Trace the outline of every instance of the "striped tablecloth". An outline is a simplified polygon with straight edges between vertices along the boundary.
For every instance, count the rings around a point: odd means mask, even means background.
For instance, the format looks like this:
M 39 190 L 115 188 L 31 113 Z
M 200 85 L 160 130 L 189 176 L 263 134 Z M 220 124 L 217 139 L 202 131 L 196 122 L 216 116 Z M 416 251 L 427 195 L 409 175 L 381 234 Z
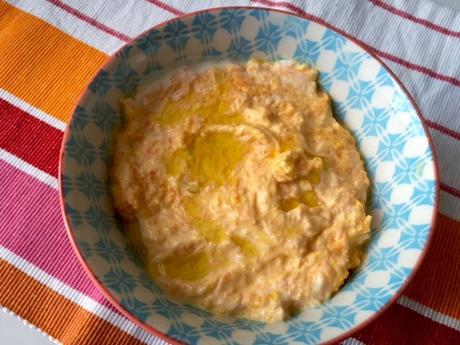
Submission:
M 272 1 L 266 0 L 208 1 L 104 0 L 0 0 L 0 304 L 6 312 L 11 312 L 35 326 L 59 342 L 66 344 L 154 344 L 162 341 L 140 329 L 117 312 L 90 281 L 79 264 L 68 241 L 59 209 L 57 185 L 58 153 L 64 129 L 79 95 L 107 57 L 132 38 L 159 22 L 199 9 L 229 5 L 265 6 L 291 11 L 330 25 L 338 31 L 352 36 L 377 55 L 399 76 L 419 105 L 432 136 L 439 162 L 441 186 L 439 220 L 434 232 L 432 244 L 418 274 L 400 298 L 377 320 L 344 342 L 350 344 L 460 344 L 460 14 L 422 0 L 324 0 Z

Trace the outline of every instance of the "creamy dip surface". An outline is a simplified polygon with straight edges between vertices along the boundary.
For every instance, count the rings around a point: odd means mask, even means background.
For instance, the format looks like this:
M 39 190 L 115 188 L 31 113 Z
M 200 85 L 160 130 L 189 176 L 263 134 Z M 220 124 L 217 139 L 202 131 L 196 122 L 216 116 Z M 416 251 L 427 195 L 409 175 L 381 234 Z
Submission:
M 271 63 L 252 60 L 245 64 L 230 63 L 194 70 L 183 68 L 170 75 L 167 81 L 140 88 L 134 97 L 122 99 L 125 121 L 116 139 L 112 171 L 112 191 L 114 203 L 125 224 L 127 232 L 144 259 L 150 276 L 172 297 L 216 313 L 268 322 L 283 321 L 306 307 L 316 305 L 327 299 L 342 285 L 350 270 L 360 264 L 363 244 L 368 239 L 371 219 L 365 210 L 369 181 L 352 135 L 333 118 L 329 96 L 317 87 L 317 70 L 292 62 Z

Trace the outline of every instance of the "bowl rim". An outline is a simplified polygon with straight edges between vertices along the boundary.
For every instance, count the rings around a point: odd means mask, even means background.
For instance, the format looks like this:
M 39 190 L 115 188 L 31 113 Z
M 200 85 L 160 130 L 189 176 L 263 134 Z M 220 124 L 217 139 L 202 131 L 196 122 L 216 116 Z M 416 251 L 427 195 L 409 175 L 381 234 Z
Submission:
M 202 13 L 225 10 L 260 10 L 292 16 L 313 22 L 330 30 L 344 37 L 355 44 L 377 61 L 393 79 L 405 95 L 416 113 L 421 123 L 431 151 L 433 163 L 435 191 L 432 216 L 428 236 L 424 247 L 412 270 L 404 282 L 393 295 L 390 300 L 366 320 L 344 332 L 322 343 L 324 345 L 334 344 L 343 340 L 362 330 L 378 318 L 399 298 L 415 276 L 425 258 L 432 241 L 434 231 L 439 219 L 439 166 L 432 138 L 420 109 L 412 96 L 402 82 L 385 62 L 356 38 L 349 34 L 316 16 L 306 13 L 298 13 L 280 9 L 257 6 L 225 6 L 221 7 L 212 7 L 180 15 L 157 24 L 137 35 L 121 46 L 116 52 L 109 56 L 93 75 L 75 103 L 76 108 L 88 92 L 88 87 L 96 78 L 101 70 L 108 66 L 113 62 L 120 51 L 131 45 L 141 37 L 157 29 L 177 20 L 195 16 Z M 64 158 L 65 146 L 70 132 L 69 125 L 73 120 L 75 115 L 75 110 L 68 120 L 64 132 L 59 155 L 58 179 L 60 208 L 64 223 L 72 248 L 85 272 L 107 300 L 126 318 L 149 333 L 154 335 L 167 342 L 179 345 L 183 343 L 169 336 L 143 321 L 127 310 L 98 278 L 87 261 L 77 242 L 65 209 L 62 175 L 64 168 Z

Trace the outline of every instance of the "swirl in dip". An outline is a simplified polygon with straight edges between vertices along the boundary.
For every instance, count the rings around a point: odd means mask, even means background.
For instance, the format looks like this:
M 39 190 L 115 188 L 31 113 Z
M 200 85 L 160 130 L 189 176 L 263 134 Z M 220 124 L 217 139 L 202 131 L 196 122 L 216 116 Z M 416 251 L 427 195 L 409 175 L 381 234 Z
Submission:
M 294 62 L 269 63 L 251 60 L 246 64 L 227 64 L 192 70 L 182 69 L 173 74 L 166 83 L 140 88 L 134 97 L 122 99 L 125 122 L 117 138 L 114 152 L 112 174 L 112 191 L 114 203 L 124 222 L 129 235 L 144 258 L 150 276 L 172 297 L 220 314 L 270 322 L 286 319 L 303 308 L 321 303 L 342 285 L 350 270 L 360 264 L 363 244 L 369 235 L 371 217 L 365 214 L 365 205 L 369 181 L 352 135 L 339 124 L 332 115 L 329 96 L 316 86 L 317 71 Z

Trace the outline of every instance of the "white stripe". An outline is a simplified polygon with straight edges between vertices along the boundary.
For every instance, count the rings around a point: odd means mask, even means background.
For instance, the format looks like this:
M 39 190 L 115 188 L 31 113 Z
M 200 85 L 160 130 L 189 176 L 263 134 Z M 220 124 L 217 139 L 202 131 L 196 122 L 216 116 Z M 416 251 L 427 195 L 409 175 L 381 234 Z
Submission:
M 398 299 L 397 303 L 438 323 L 446 326 L 458 331 L 460 331 L 460 321 L 449 316 L 443 314 L 413 300 L 405 296 L 403 296 Z
M 46 1 L 40 0 L 32 2 L 17 0 L 8 0 L 8 2 L 44 20 L 53 25 L 58 27 L 65 32 L 95 47 L 100 50 L 111 54 L 124 43 L 120 40 L 95 28 L 81 20 L 70 14 L 53 6 Z M 460 322 L 454 319 L 433 310 L 403 296 L 398 301 L 398 303 L 427 317 L 435 321 L 460 331 Z M 31 175 L 57 189 L 57 180 L 51 176 L 45 173 L 3 150 L 0 150 L 0 158 L 6 161 L 21 170 Z M 167 15 L 156 9 L 153 13 L 161 13 L 161 15 L 150 14 L 141 18 L 143 19 L 135 22 L 131 33 L 136 34 L 140 32 L 145 28 L 167 18 Z M 307 8 L 312 13 L 318 12 L 313 10 L 322 10 L 317 15 L 327 19 L 331 15 L 324 13 L 328 6 L 323 6 L 319 8 Z M 441 199 L 441 206 L 444 210 L 452 218 L 451 211 L 458 214 L 457 210 L 451 210 Z M 108 10 L 99 19 L 105 20 L 110 18 L 114 11 Z M 202 2 L 199 7 L 216 6 L 219 2 Z M 130 24 L 127 18 L 133 14 L 129 11 L 125 12 L 123 26 Z M 183 2 L 179 8 L 187 8 L 187 11 L 196 10 L 195 6 L 185 6 Z M 448 67 L 451 69 L 457 67 L 452 64 L 442 64 L 444 68 Z M 431 56 L 431 54 L 417 54 L 416 58 L 423 58 L 423 56 Z M 447 198 L 446 193 L 441 193 L 443 200 Z M 249 3 L 246 1 L 240 1 L 241 5 Z M 451 160 L 447 157 L 442 157 L 441 160 Z M 222 0 L 221 4 L 230 4 Z M 366 32 L 366 36 L 371 35 L 371 32 Z M 63 284 L 57 281 L 56 285 Z M 104 10 L 100 6 L 99 11 Z M 353 34 L 353 27 L 350 33 Z M 304 2 L 302 7 L 306 7 Z M 333 15 L 334 11 L 329 12 Z M 459 198 L 453 198 L 457 201 Z
M 440 80 L 431 78 L 424 74 L 388 60 L 383 59 L 398 76 L 414 97 L 427 118 L 444 126 L 460 132 L 460 123 L 457 116 L 456 100 L 460 97 L 460 88 Z M 361 30 L 361 23 L 358 29 L 354 26 L 358 24 L 349 25 L 348 17 L 343 15 L 343 11 L 338 11 L 330 9 L 334 2 L 308 2 L 290 1 L 307 12 L 325 19 L 325 21 L 342 28 L 352 36 L 360 37 L 364 41 L 378 49 L 389 53 L 387 46 L 373 36 L 366 33 L 365 37 L 361 37 L 366 30 Z M 234 1 L 222 0 L 212 1 L 174 0 L 167 3 L 178 9 L 186 9 L 186 13 L 217 6 L 244 5 L 249 5 L 272 8 L 263 4 L 241 0 Z M 412 62 L 411 57 L 406 55 L 412 51 L 403 52 L 399 51 L 394 54 Z M 364 2 L 368 8 L 367 13 L 371 13 L 380 9 Z M 385 20 L 398 24 L 400 17 L 391 16 Z M 361 6 L 353 6 L 354 1 L 342 5 L 348 9 L 357 7 L 361 10 Z M 460 75 L 460 70 L 455 70 L 449 75 L 456 76 Z M 378 27 L 369 25 L 370 29 L 382 32 Z M 435 56 L 437 55 L 421 54 L 417 50 L 417 56 Z M 439 37 L 438 41 L 443 43 L 446 37 Z M 278 9 L 287 10 L 284 6 L 277 6 Z M 458 46 L 460 50 L 460 39 L 456 38 Z M 422 36 L 421 32 L 416 30 L 418 36 Z M 458 64 L 450 63 L 456 69 Z M 431 67 L 429 63 L 421 66 Z M 364 11 L 362 17 L 366 17 Z
M 12 265 L 55 292 L 73 302 L 89 312 L 110 323 L 116 326 L 127 333 L 146 343 L 154 345 L 167 345 L 167 343 L 160 339 L 143 330 L 136 325 L 119 314 L 102 305 L 80 292 L 67 285 L 14 253 L 6 248 L 0 245 L 0 258 Z
M 454 88 L 448 83 L 430 78 L 425 75 L 390 61 L 386 61 L 404 81 L 409 90 L 414 96 L 428 118 L 444 126 L 460 131 L 460 122 L 456 120 L 455 100 L 460 93 L 460 88 Z M 98 21 L 108 26 L 127 32 L 133 37 L 156 24 L 173 17 L 172 14 L 144 1 L 137 1 L 123 2 L 123 7 L 119 8 L 120 4 L 107 3 L 102 0 L 93 1 L 89 4 L 85 2 L 69 0 L 66 3 Z M 64 31 L 76 38 L 84 41 L 92 46 L 105 52 L 111 54 L 125 43 L 98 29 L 44 0 L 37 0 L 33 2 L 21 0 L 6 0 L 11 4 L 35 15 Z M 168 1 L 172 6 L 189 12 L 211 7 L 229 5 L 251 5 L 264 6 L 257 3 L 252 3 L 246 0 L 232 1 L 197 1 Z M 344 26 L 340 19 L 327 15 L 328 11 L 324 10 L 325 5 L 298 4 L 299 6 L 316 15 L 324 18 L 335 25 Z M 375 42 L 367 33 L 364 41 Z M 368 11 L 376 11 L 381 9 L 365 4 L 370 7 Z M 347 26 L 347 32 L 354 35 L 353 28 Z M 398 22 L 391 14 L 387 20 Z M 57 20 L 56 13 L 66 20 Z M 109 43 L 109 49 L 102 48 Z M 439 41 L 448 38 L 440 37 Z M 114 39 L 119 42 L 110 43 Z M 405 55 L 398 52 L 398 56 Z
M 458 109 L 457 102 L 460 97 L 460 88 L 440 80 L 428 77 L 424 74 L 408 69 L 401 65 L 391 61 L 383 59 L 389 68 L 398 76 L 414 99 L 421 111 L 424 117 L 443 126 L 460 133 L 460 122 L 458 119 Z
M 445 135 L 435 130 L 431 130 L 434 137 L 440 164 L 440 170 L 442 173 L 442 181 L 447 184 L 455 188 L 460 189 L 460 180 L 454 166 L 447 163 L 453 160 L 452 155 L 459 155 L 460 149 L 460 141 L 456 140 Z M 455 129 L 460 130 L 460 121 L 454 121 L 449 115 L 454 114 L 452 107 L 456 104 L 450 99 L 445 102 L 439 102 L 439 96 L 427 103 L 425 102 L 431 94 L 435 92 L 426 92 L 426 88 L 424 88 L 425 97 L 418 97 L 423 100 L 424 109 L 432 110 L 436 115 L 434 120 L 446 125 L 451 121 L 454 125 L 448 127 Z M 6 90 L 0 89 L 0 97 L 5 99 L 15 105 L 34 116 L 53 126 L 62 130 L 65 128 L 65 123 L 58 120 L 7 92 Z M 426 80 L 427 78 L 415 72 L 412 77 L 406 79 L 412 89 L 417 89 L 417 85 Z M 428 88 L 437 88 L 442 86 L 439 81 L 434 81 L 425 86 Z M 203 4 L 188 8 L 194 10 L 201 8 Z M 402 69 L 401 65 L 393 64 L 397 71 Z M 451 95 L 453 94 L 445 91 L 444 95 Z M 242 5 L 246 1 L 241 1 Z M 443 142 L 438 144 L 438 140 Z M 436 112 L 433 111 L 436 107 Z M 440 114 L 445 115 L 440 117 Z M 430 116 L 431 120 L 434 117 Z M 153 5 L 147 4 L 151 7 Z
M 440 191 L 439 202 L 439 208 L 441 213 L 453 219 L 460 221 L 460 198 L 457 197 L 450 194 L 442 190 Z
M 118 49 L 122 46 L 125 42 L 91 25 L 71 14 L 53 5 L 49 2 L 44 0 L 5 0 L 10 4 L 20 9 L 41 19 L 77 39 L 109 55 L 113 54 Z
M 457 55 L 453 52 L 460 51 L 460 42 L 458 38 L 449 37 L 408 20 L 395 15 L 374 5 L 368 1 L 347 1 L 348 6 L 338 5 L 339 1 L 325 2 L 331 6 L 326 6 L 321 2 L 303 2 L 299 0 L 292 1 L 307 8 L 311 12 L 342 29 L 352 35 L 386 53 L 400 57 L 407 61 L 433 70 L 439 73 L 451 76 L 458 76 L 460 72 Z M 420 7 L 430 8 L 431 4 L 427 1 L 420 2 L 412 1 L 414 8 L 417 2 Z M 445 21 L 444 26 L 455 28 L 454 23 Z M 381 30 L 382 27 L 387 27 L 390 23 L 393 30 Z M 452 53 L 442 53 L 447 45 Z M 357 18 L 351 21 L 350 18 Z
M 46 173 L 30 164 L 26 162 L 14 155 L 0 148 L 0 159 L 6 162 L 29 175 L 34 177 L 40 181 L 55 189 L 59 188 L 58 187 L 58 182 L 56 178 Z
M 415 97 L 428 118 L 447 127 L 460 131 L 460 122 L 456 119 L 455 101 L 460 93 L 460 88 L 456 88 L 445 82 L 430 78 L 425 75 L 390 61 L 386 61 L 398 74 Z M 172 14 L 144 1 L 132 1 L 128 4 L 135 7 L 129 8 L 127 3 L 123 2 L 123 8 L 119 8 L 120 4 L 109 3 L 99 0 L 90 3 L 78 1 L 66 1 L 66 3 L 108 26 L 127 32 L 133 37 L 154 25 L 173 17 Z M 76 38 L 89 44 L 95 48 L 111 54 L 122 46 L 124 42 L 98 29 L 44 0 L 29 1 L 19 0 L 6 0 L 10 3 L 44 20 Z M 248 5 L 264 6 L 258 3 L 252 3 L 246 0 L 230 1 L 182 1 L 167 1 L 174 7 L 191 12 L 209 7 L 235 5 Z M 307 11 L 323 18 L 337 26 L 346 25 L 327 11 L 327 4 L 316 5 L 308 3 L 298 4 Z M 353 32 L 353 27 L 346 26 L 346 31 L 353 35 L 363 31 Z M 369 8 L 368 12 L 381 10 L 370 4 L 366 4 Z M 395 16 L 389 15 L 388 21 L 399 23 Z M 370 35 L 366 33 L 365 41 L 376 42 Z M 444 35 L 437 40 L 441 42 L 448 39 Z M 449 65 L 455 68 L 456 64 L 443 64 L 443 66 Z M 406 55 L 398 52 L 397 56 Z M 419 31 L 417 37 L 423 35 Z M 421 54 L 425 56 L 432 56 L 429 54 Z M 136 16 L 131 15 L 136 12 Z M 384 46 L 383 44 L 375 47 Z
M 55 128 L 56 128 L 62 131 L 66 128 L 66 123 L 57 119 L 54 117 L 46 113 L 26 102 L 10 93 L 4 89 L 0 88 L 0 98 L 6 101 L 36 118 L 39 119 Z
M 155 25 L 165 21 L 176 16 L 146 1 L 132 0 L 120 0 L 116 1 L 98 0 L 87 1 L 75 0 L 65 0 L 65 3 L 71 7 L 107 26 L 113 28 L 133 38 Z M 168 3 L 168 0 L 163 0 L 164 3 Z
M 346 340 L 340 343 L 340 345 L 364 345 L 366 344 L 360 341 L 355 338 L 347 338 Z
M 5 313 L 18 320 L 31 329 L 37 332 L 38 332 L 44 336 L 51 342 L 58 345 L 62 344 L 56 339 L 38 327 L 32 324 L 15 313 L 11 311 L 5 307 L 1 307 L 1 311 Z
M 205 1 L 183 0 L 170 0 L 166 1 L 162 2 L 166 3 L 172 7 L 187 13 L 198 11 L 209 8 L 212 8 L 228 6 L 238 6 L 269 7 L 258 3 L 254 3 L 248 0 L 209 0 Z
M 394 0 L 389 1 L 385 1 L 394 7 L 414 16 L 420 19 L 424 19 L 442 27 L 448 28 L 454 31 L 458 30 L 460 27 L 460 16 L 458 16 L 458 11 L 450 7 L 458 7 L 459 3 L 454 1 L 448 0 L 425 2 L 427 1 L 420 1 Z M 426 30 L 433 30 L 420 25 L 422 24 L 412 23 Z M 445 7 L 443 3 L 447 5 Z
M 456 51 L 460 49 L 460 39 L 448 37 L 432 30 L 428 30 L 422 26 L 389 13 L 367 1 L 354 0 L 345 2 L 339 1 L 314 1 L 292 0 L 288 1 L 308 13 L 320 18 L 364 42 L 389 54 L 401 57 L 405 60 L 434 70 L 439 73 L 451 76 L 458 76 L 460 72 L 460 67 L 457 62 L 457 55 L 453 53 L 449 54 L 439 54 L 448 46 L 450 51 Z M 455 21 L 444 21 L 444 26 L 455 28 Z M 390 33 L 379 28 L 387 27 L 389 23 L 394 27 Z M 252 1 L 253 6 L 270 7 Z M 427 2 L 423 2 L 423 6 L 437 8 Z M 276 8 L 287 10 L 283 5 Z M 176 4 L 182 0 L 175 0 Z
M 431 129 L 430 131 L 439 161 L 439 168 L 440 180 L 444 183 L 459 190 L 460 190 L 460 174 L 459 170 L 460 166 L 460 140 L 451 137 L 443 134 L 437 130 Z

